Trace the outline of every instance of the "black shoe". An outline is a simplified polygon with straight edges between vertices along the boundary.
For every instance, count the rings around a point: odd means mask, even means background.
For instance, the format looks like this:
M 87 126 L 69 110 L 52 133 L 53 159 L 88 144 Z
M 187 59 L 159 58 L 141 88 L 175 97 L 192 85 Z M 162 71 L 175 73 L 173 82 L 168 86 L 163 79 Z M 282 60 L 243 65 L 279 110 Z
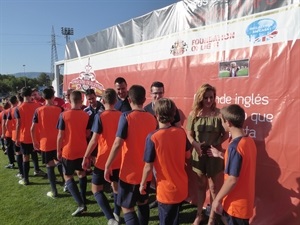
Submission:
M 82 214 L 83 212 L 87 210 L 86 206 L 80 206 L 76 209 L 77 210 L 73 212 L 72 215 L 73 216 L 78 216 Z
M 158 207 L 158 203 L 156 199 L 154 202 L 153 200 L 153 202 L 149 204 L 149 208 L 152 209 Z
M 38 171 L 34 171 L 33 175 L 35 176 L 39 176 L 46 177 L 47 175 L 47 173 L 46 173 L 41 170 L 36 170 Z

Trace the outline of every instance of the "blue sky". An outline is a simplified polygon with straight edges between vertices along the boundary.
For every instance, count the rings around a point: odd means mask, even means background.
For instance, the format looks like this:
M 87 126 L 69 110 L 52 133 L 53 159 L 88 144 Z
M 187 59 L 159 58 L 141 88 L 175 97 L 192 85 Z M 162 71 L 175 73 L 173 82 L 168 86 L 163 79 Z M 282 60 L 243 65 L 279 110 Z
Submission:
M 51 58 L 51 34 L 53 25 L 55 31 L 58 57 L 61 61 L 64 56 L 65 38 L 61 33 L 61 27 L 69 27 L 74 28 L 74 35 L 70 37 L 71 41 L 79 39 L 109 27 L 126 21 L 132 18 L 140 16 L 157 9 L 164 7 L 179 1 L 173 0 L 0 0 L 0 74 L 11 74 L 19 72 L 44 72 L 50 72 Z

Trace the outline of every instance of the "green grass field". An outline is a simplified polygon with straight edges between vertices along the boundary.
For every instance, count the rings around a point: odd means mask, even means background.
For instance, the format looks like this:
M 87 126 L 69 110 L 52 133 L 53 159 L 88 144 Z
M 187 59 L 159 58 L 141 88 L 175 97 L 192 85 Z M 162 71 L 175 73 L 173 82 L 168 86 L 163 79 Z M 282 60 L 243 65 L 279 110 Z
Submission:
M 249 70 L 248 72 L 248 68 L 244 68 L 240 69 L 237 73 L 238 78 L 239 77 L 248 76 Z M 229 75 L 229 71 L 225 70 L 224 71 L 220 71 L 219 73 L 219 77 L 229 77 L 230 73 Z
M 59 198 L 53 199 L 46 196 L 46 192 L 50 191 L 50 186 L 47 179 L 40 177 L 33 177 L 33 168 L 30 169 L 30 180 L 31 184 L 27 186 L 23 186 L 17 183 L 19 179 L 14 176 L 18 173 L 18 169 L 6 169 L 5 166 L 8 161 L 7 157 L 1 150 L 0 155 L 0 191 L 1 195 L 0 208 L 0 218 L 1 224 L 8 225 L 69 225 L 92 225 L 107 224 L 107 221 L 97 204 L 90 190 L 90 183 L 88 186 L 88 191 L 87 196 L 89 203 L 87 206 L 88 210 L 81 217 L 72 217 L 71 213 L 76 210 L 77 206 L 70 194 L 63 192 L 63 187 L 58 185 Z M 180 224 L 185 225 L 192 223 L 196 214 L 196 208 L 189 204 L 183 204 L 181 213 L 180 214 Z M 157 209 L 151 209 L 150 216 L 150 225 L 158 224 L 158 214 Z M 41 166 L 42 171 L 46 171 L 45 167 Z M 88 176 L 88 177 L 89 184 L 92 176 Z M 112 205 L 113 200 L 108 197 Z M 60 181 L 59 177 L 56 178 Z

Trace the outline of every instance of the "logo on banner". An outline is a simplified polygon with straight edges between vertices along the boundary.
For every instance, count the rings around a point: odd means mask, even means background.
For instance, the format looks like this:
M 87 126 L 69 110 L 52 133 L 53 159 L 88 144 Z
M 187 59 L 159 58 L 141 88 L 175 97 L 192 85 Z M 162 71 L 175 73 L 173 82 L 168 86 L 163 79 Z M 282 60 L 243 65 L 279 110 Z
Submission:
M 177 41 L 173 44 L 171 48 L 170 53 L 171 54 L 174 56 L 178 56 L 184 54 L 184 52 L 186 52 L 188 47 L 186 42 L 179 40 Z
M 104 86 L 96 80 L 95 75 L 90 64 L 90 59 L 89 59 L 84 71 L 80 72 L 79 77 L 76 78 L 71 80 L 71 81 L 69 84 L 69 88 L 81 91 L 85 91 L 89 89 L 94 89 L 96 95 L 101 96 L 104 89 Z
M 277 28 L 277 24 L 275 20 L 267 18 L 268 19 L 261 19 L 253 22 L 247 27 L 246 34 L 248 35 L 250 42 L 256 43 L 263 42 L 271 40 L 277 36 L 278 32 Z

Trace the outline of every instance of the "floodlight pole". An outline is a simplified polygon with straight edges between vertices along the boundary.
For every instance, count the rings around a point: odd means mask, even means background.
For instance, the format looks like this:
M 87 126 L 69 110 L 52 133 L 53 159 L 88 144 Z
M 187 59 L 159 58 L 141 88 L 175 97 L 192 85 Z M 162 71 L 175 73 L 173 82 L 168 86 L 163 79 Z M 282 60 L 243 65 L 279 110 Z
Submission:
M 65 27 L 61 27 L 61 33 L 65 36 L 66 42 L 67 44 L 70 40 L 70 35 L 74 35 L 74 30 L 73 28 Z
M 23 65 L 24 76 L 25 82 L 25 87 L 27 87 L 26 79 L 26 75 L 25 70 L 26 65 Z

